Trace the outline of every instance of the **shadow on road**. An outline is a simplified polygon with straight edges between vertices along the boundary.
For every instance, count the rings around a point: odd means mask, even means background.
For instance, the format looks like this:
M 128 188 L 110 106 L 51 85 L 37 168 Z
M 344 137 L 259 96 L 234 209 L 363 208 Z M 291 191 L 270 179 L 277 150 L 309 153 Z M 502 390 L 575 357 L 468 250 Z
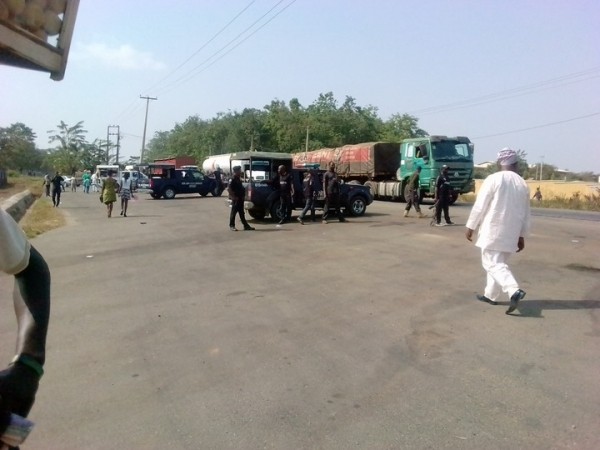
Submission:
M 544 310 L 570 310 L 593 309 L 600 309 L 600 300 L 531 300 L 529 301 L 523 301 L 518 308 L 519 315 L 513 314 L 516 317 L 524 317 L 543 318 L 542 314 Z

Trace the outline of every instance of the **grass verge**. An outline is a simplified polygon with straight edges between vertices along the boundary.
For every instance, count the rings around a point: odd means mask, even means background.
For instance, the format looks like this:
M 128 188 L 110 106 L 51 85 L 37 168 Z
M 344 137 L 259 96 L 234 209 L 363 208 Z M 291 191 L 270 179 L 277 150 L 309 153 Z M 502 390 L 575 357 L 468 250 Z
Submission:
M 54 208 L 51 203 L 43 197 L 44 189 L 41 178 L 25 176 L 20 176 L 9 173 L 8 184 L 0 189 L 0 202 L 7 199 L 16 194 L 28 190 L 33 194 L 36 200 L 23 218 L 20 223 L 28 238 L 32 238 L 51 230 L 65 225 L 66 221 L 60 209 Z

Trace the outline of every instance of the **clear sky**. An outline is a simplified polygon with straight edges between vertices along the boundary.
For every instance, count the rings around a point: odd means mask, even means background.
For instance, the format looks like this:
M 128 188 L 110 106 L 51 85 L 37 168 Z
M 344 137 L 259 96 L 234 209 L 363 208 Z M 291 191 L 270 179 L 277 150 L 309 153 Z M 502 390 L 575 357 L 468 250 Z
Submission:
M 529 163 L 542 162 L 573 171 L 600 171 L 600 1 L 592 0 L 168 0 L 81 0 L 65 80 L 56 83 L 45 73 L 0 66 L 0 127 L 21 121 L 38 135 L 38 147 L 48 148 L 47 132 L 63 121 L 71 125 L 83 120 L 89 141 L 106 138 L 108 125 L 119 125 L 122 135 L 121 156 L 140 156 L 146 103 L 140 96 L 158 97 L 150 102 L 146 143 L 158 131 L 168 131 L 194 114 L 208 120 L 220 112 L 239 111 L 247 107 L 260 109 L 276 98 L 286 102 L 296 97 L 305 108 L 321 94 L 331 91 L 341 104 L 350 95 L 361 106 L 376 106 L 383 120 L 395 113 L 409 113 L 419 118 L 419 126 L 431 134 L 466 135 L 475 143 L 476 163 L 495 159 L 498 150 L 506 146 L 526 151 Z

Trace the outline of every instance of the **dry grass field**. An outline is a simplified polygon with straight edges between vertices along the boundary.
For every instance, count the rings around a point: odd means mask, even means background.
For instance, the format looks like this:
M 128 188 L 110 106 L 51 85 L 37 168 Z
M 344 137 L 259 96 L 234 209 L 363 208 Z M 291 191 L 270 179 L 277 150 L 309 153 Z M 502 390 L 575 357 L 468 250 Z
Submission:
M 541 202 L 533 201 L 536 206 L 541 207 L 583 210 L 600 211 L 600 184 L 587 182 L 569 182 L 545 180 L 541 181 L 527 180 L 530 192 L 530 198 L 533 197 L 537 187 L 539 186 L 543 198 Z M 462 195 L 462 199 L 466 201 L 474 201 L 476 196 L 472 194 Z M 478 192 L 484 180 L 477 179 L 474 192 Z

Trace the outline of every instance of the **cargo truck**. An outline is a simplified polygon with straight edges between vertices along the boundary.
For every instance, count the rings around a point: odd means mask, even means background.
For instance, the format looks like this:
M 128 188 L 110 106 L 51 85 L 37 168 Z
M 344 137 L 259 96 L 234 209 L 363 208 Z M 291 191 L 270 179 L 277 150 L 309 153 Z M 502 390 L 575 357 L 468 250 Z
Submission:
M 427 136 L 418 138 L 405 139 L 399 143 L 376 142 L 348 145 L 337 148 L 327 148 L 306 152 L 297 153 L 293 155 L 294 166 L 298 167 L 308 163 L 319 164 L 320 168 L 325 169 L 330 161 L 335 162 L 338 175 L 346 182 L 356 182 L 369 186 L 374 197 L 381 200 L 396 200 L 405 201 L 404 192 L 407 183 L 417 166 L 421 166 L 420 185 L 421 198 L 435 196 L 435 182 L 441 168 L 446 164 L 449 168 L 450 181 L 453 189 L 452 203 L 463 193 L 474 191 L 473 170 L 474 170 L 473 157 L 474 146 L 467 137 Z
M 196 164 L 196 158 L 189 156 L 176 156 L 167 158 L 159 159 L 155 159 L 154 162 L 156 164 L 170 165 L 174 165 L 178 169 L 182 169 L 185 165 L 188 168 L 198 168 Z

